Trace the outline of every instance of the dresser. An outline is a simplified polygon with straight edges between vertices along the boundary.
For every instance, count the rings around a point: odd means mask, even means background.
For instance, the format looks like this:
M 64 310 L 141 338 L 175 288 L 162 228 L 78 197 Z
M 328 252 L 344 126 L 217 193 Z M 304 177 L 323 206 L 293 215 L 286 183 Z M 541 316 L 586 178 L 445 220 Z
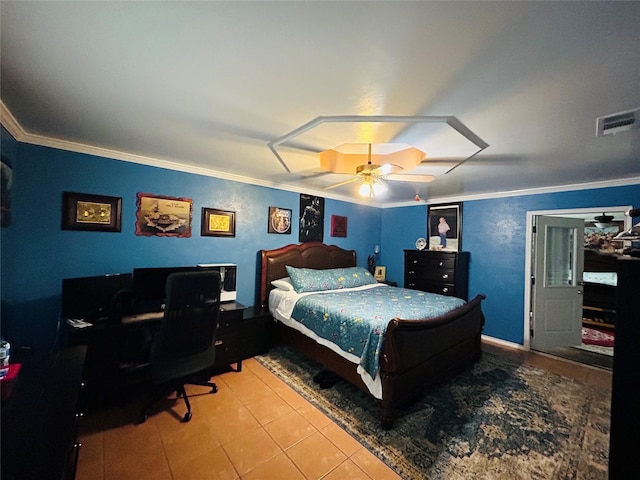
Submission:
M 77 438 L 78 423 L 81 417 L 80 402 L 86 347 L 77 346 L 51 352 L 41 352 L 15 355 L 16 361 L 22 364 L 15 386 L 9 398 L 2 403 L 1 446 L 1 480 L 69 480 L 74 479 L 80 445 Z
M 468 276 L 469 252 L 456 252 L 405 250 L 404 281 L 405 288 L 416 289 L 428 292 L 468 299 Z
M 640 443 L 640 370 L 638 366 L 640 362 L 640 317 L 638 311 L 638 300 L 640 296 L 640 258 L 624 256 L 617 260 L 617 274 L 618 278 L 617 289 L 615 343 L 612 378 L 609 466 L 609 480 L 637 478 L 637 468 L 631 468 Z

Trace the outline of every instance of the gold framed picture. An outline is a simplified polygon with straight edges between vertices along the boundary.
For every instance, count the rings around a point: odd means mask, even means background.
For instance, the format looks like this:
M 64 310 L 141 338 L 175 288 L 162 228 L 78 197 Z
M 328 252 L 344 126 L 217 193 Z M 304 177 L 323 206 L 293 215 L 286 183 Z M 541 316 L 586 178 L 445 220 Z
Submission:
M 203 207 L 202 210 L 201 233 L 202 236 L 218 236 L 235 237 L 235 212 Z
M 74 230 L 116 232 L 121 232 L 121 218 L 122 198 L 73 192 L 63 192 L 62 223 L 61 227 L 65 230 Z
M 377 266 L 375 269 L 374 278 L 378 281 L 384 281 L 386 277 L 386 267 L 384 266 Z
M 143 236 L 158 236 L 191 237 L 192 206 L 193 202 L 192 199 L 186 198 L 165 196 L 146 193 L 137 193 L 137 200 L 136 227 L 136 235 Z

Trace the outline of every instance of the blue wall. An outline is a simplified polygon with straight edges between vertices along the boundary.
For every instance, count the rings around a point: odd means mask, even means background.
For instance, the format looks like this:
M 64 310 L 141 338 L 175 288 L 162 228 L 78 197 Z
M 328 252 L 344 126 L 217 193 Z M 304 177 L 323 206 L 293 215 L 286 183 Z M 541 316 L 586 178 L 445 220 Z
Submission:
M 640 185 L 596 189 L 465 202 L 463 222 L 463 249 L 471 252 L 470 281 L 470 295 L 480 292 L 488 295 L 483 307 L 487 319 L 484 334 L 520 344 L 524 342 L 524 300 L 526 228 L 526 215 L 528 211 L 584 208 L 629 205 L 636 207 L 640 204 Z
M 238 301 L 247 305 L 255 304 L 258 251 L 298 242 L 297 229 L 290 235 L 267 234 L 267 214 L 269 205 L 292 209 L 294 219 L 299 218 L 299 194 L 285 191 L 19 143 L 2 129 L 2 153 L 13 162 L 14 182 L 12 193 L 12 224 L 0 231 L 2 243 L 1 258 L 2 332 L 18 344 L 49 347 L 54 343 L 60 303 L 61 279 L 130 271 L 135 267 L 188 265 L 199 263 L 228 262 L 239 264 Z M 527 211 L 628 205 L 640 206 L 640 185 L 467 201 L 463 204 L 462 248 L 471 252 L 469 294 L 485 293 L 486 335 L 522 345 L 524 338 L 524 291 L 526 215 Z M 427 205 L 420 203 L 410 206 L 380 209 L 327 199 L 325 203 L 325 242 L 358 251 L 358 265 L 364 266 L 376 243 L 382 245 L 377 264 L 386 266 L 388 279 L 403 285 L 403 249 L 415 249 L 415 239 L 427 236 Z M 141 237 L 135 235 L 136 192 L 193 198 L 192 238 Z M 65 231 L 60 228 L 63 190 L 123 197 L 122 233 Z M 200 213 L 202 206 L 236 211 L 236 238 L 200 237 Z M 332 214 L 348 216 L 348 238 L 330 237 L 330 218 Z
M 135 267 L 194 265 L 200 263 L 230 262 L 238 264 L 238 301 L 246 305 L 255 304 L 259 250 L 276 248 L 299 241 L 295 222 L 291 235 L 267 234 L 268 206 L 293 209 L 293 219 L 299 218 L 299 194 L 204 176 L 162 169 L 16 142 L 4 129 L 2 135 L 3 154 L 12 159 L 14 170 L 14 182 L 12 192 L 12 224 L 2 230 L 2 333 L 20 345 L 48 348 L 54 344 L 59 314 L 62 279 L 131 271 Z M 324 242 L 357 251 L 359 265 L 364 266 L 374 244 L 380 243 L 380 209 L 325 199 Z M 136 193 L 142 192 L 193 199 L 192 237 L 188 238 L 135 236 Z M 121 233 L 61 230 L 62 191 L 67 191 L 123 197 Z M 202 206 L 236 211 L 236 237 L 204 237 L 200 235 L 200 217 Z M 330 237 L 330 220 L 332 213 L 348 217 L 348 237 Z

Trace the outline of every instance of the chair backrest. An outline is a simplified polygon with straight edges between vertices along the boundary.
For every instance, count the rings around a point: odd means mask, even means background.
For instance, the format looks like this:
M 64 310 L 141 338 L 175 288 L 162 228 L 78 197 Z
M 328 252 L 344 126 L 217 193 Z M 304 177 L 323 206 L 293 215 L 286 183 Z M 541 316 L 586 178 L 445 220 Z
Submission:
M 166 283 L 166 301 L 163 321 L 152 349 L 152 362 L 159 359 L 166 360 L 183 358 L 198 354 L 212 347 L 218 322 L 218 317 L 220 305 L 221 281 L 220 274 L 215 271 L 204 271 L 202 272 L 183 272 L 170 274 Z

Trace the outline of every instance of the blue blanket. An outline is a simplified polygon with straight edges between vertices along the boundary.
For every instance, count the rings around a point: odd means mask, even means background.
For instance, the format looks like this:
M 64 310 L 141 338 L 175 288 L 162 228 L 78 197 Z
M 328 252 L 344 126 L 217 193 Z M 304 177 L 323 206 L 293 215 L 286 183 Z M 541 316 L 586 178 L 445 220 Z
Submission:
M 305 296 L 298 300 L 292 313 L 292 318 L 301 323 L 321 337 L 331 341 L 347 352 L 360 357 L 360 366 L 375 379 L 379 367 L 379 357 L 387 324 L 392 318 L 411 319 L 419 319 L 432 318 L 450 312 L 466 303 L 462 299 L 415 290 L 384 286 L 364 290 L 326 293 L 317 293 Z

